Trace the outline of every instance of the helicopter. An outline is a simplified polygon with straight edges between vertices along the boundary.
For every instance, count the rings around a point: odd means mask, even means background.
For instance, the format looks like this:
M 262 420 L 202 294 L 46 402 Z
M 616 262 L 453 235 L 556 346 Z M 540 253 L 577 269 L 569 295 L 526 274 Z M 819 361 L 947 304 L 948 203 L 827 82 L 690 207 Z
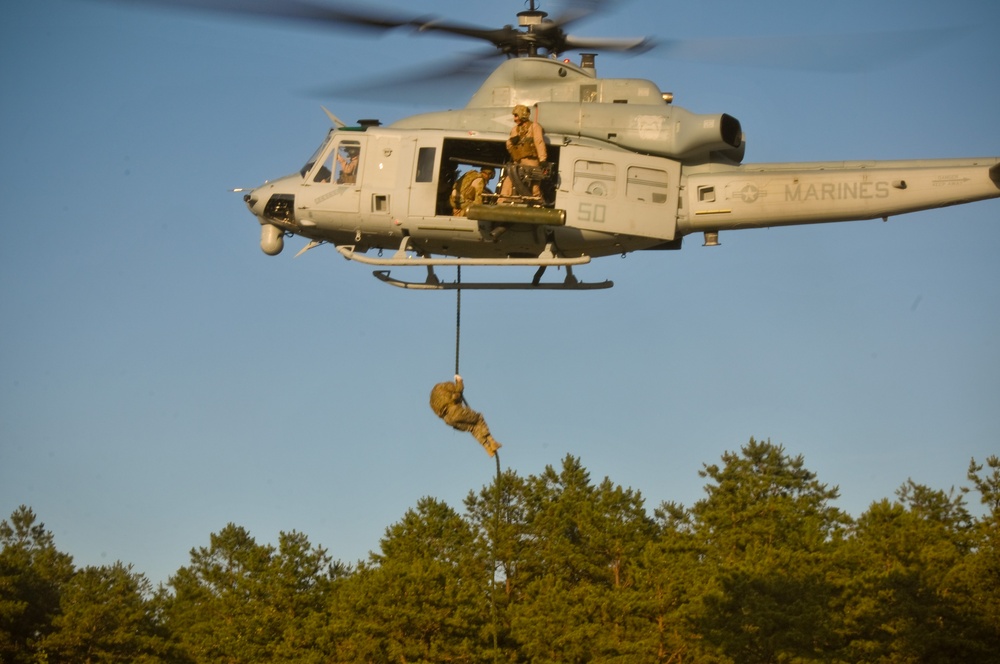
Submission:
M 324 108 L 333 126 L 301 170 L 240 192 L 261 229 L 260 247 L 267 256 L 282 253 L 286 237 L 300 236 L 309 242 L 298 254 L 328 243 L 347 260 L 378 268 L 373 275 L 388 284 L 406 289 L 531 289 L 586 290 L 609 288 L 614 282 L 580 282 L 572 269 L 600 257 L 654 250 L 680 250 L 686 237 L 702 235 L 704 246 L 717 246 L 722 231 L 880 218 L 1000 197 L 999 157 L 885 161 L 837 161 L 757 164 L 745 163 L 746 141 L 741 122 L 728 113 L 700 114 L 681 108 L 651 80 L 599 78 L 596 68 L 597 51 L 642 52 L 654 46 L 652 39 L 594 39 L 573 37 L 564 29 L 601 9 L 605 1 L 578 2 L 553 19 L 531 0 L 514 27 L 480 28 L 423 17 L 401 17 L 303 0 L 288 2 L 210 0 L 208 9 L 387 30 L 399 28 L 450 34 L 488 42 L 503 60 L 484 80 L 463 108 L 419 114 L 384 125 L 378 120 L 361 120 L 351 127 Z M 512 108 L 528 108 L 530 121 L 544 127 L 545 160 L 527 168 L 513 162 L 508 144 L 514 123 Z M 442 282 L 434 267 L 531 266 L 538 269 L 530 282 Z M 454 196 L 464 174 L 478 170 L 492 173 L 482 197 L 460 210 Z M 396 279 L 390 270 L 417 267 L 428 270 L 423 281 Z M 563 282 L 542 282 L 546 268 L 566 268 Z M 206 4 L 190 0 L 148 0 L 153 3 L 205 8 Z M 567 52 L 581 53 L 578 62 L 564 56 Z

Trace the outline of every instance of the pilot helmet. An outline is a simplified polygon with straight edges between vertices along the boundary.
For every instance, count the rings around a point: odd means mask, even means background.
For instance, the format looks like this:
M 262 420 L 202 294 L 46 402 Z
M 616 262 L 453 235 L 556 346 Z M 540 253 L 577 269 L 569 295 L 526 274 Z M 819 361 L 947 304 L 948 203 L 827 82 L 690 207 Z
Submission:
M 517 117 L 522 120 L 528 120 L 530 116 L 530 111 L 528 107 L 524 105 L 516 105 L 513 110 L 513 115 Z

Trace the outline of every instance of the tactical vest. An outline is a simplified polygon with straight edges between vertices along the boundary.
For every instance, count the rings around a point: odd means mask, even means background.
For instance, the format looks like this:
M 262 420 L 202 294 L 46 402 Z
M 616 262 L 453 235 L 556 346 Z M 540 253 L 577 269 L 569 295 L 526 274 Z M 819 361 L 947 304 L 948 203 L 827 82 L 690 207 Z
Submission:
M 477 179 L 481 177 L 481 172 L 473 170 L 465 173 L 455 186 L 451 198 L 451 203 L 454 209 L 460 209 L 465 205 L 474 201 L 476 196 L 476 191 L 472 185 Z
M 518 125 L 516 134 L 519 138 L 518 145 L 511 145 L 510 150 L 511 157 L 515 163 L 527 158 L 533 159 L 537 160 L 539 156 L 535 144 L 533 136 L 533 123 L 530 121 L 525 121 Z
M 477 192 L 474 186 L 473 186 L 476 181 L 482 178 L 481 172 L 473 171 L 463 176 L 461 183 L 461 200 L 462 204 L 465 204 L 474 202 L 476 197 Z

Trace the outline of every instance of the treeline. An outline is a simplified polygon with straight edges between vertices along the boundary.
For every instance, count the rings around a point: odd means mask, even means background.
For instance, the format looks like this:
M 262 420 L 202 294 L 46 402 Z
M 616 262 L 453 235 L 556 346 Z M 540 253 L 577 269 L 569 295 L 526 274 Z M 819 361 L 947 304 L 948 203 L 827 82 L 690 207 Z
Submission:
M 690 507 L 668 502 L 648 514 L 640 493 L 605 480 L 595 483 L 576 457 L 533 477 L 508 471 L 466 499 L 462 513 L 434 498 L 424 498 L 387 529 L 377 552 L 355 566 L 343 565 L 299 532 L 281 533 L 277 545 L 259 544 L 244 528 L 230 524 L 192 552 L 190 561 L 157 590 L 128 564 L 77 569 L 28 507 L 21 507 L 0 525 L 0 661 L 7 663 L 85 663 L 418 662 L 909 663 L 1000 662 L 1000 457 L 969 465 L 969 486 L 956 494 L 910 482 L 854 519 L 832 505 L 839 495 L 779 445 L 753 440 L 703 470 L 706 496 Z M 969 492 L 985 505 L 984 516 L 972 517 L 964 499 Z

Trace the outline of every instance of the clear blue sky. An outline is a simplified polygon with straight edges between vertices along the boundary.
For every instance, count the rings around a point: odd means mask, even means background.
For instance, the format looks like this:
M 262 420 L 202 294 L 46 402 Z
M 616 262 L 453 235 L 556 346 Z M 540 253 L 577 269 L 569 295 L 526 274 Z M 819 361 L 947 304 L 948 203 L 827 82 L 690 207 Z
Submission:
M 232 521 L 247 528 L 262 542 L 276 542 L 278 531 L 300 530 L 346 563 L 367 557 L 387 527 L 428 494 L 461 509 L 464 496 L 492 481 L 495 466 L 471 437 L 447 429 L 426 406 L 429 388 L 453 374 L 455 294 L 392 290 L 326 246 L 293 260 L 301 240 L 274 259 L 260 253 L 258 224 L 232 189 L 298 170 L 329 127 L 321 103 L 346 120 L 374 117 L 390 122 L 420 109 L 306 92 L 476 49 L 462 40 L 394 35 L 376 38 L 215 16 L 147 10 L 80 0 L 34 0 L 7 9 L 0 38 L 0 213 L 6 233 L 0 252 L 0 517 L 24 503 L 32 507 L 79 566 L 126 561 L 158 583 L 189 562 L 188 552 Z M 467 293 L 463 300 L 463 371 L 471 404 L 484 412 L 502 448 L 502 464 L 526 476 L 576 454 L 592 474 L 642 491 L 650 511 L 665 499 L 690 505 L 704 494 L 698 470 L 754 436 L 782 444 L 843 495 L 838 505 L 856 516 L 908 479 L 943 489 L 964 484 L 968 462 L 1000 451 L 1000 200 L 879 221 L 724 233 L 721 248 L 703 248 L 696 237 L 682 251 L 603 259 L 577 272 L 586 280 L 614 279 L 615 289 L 593 293 Z M 655 57 L 598 57 L 599 75 L 649 78 L 695 113 L 727 112 L 741 119 L 748 138 L 747 162 L 1000 156 L 999 5 L 986 0 L 811 3 L 637 0 L 577 31 L 588 35 L 683 37 L 818 35 L 973 25 L 961 38 L 870 72 L 825 73 L 696 64 Z M 383 4 L 492 26 L 512 22 L 520 2 L 476 3 L 449 1 Z M 472 89 L 441 105 L 463 105 Z

